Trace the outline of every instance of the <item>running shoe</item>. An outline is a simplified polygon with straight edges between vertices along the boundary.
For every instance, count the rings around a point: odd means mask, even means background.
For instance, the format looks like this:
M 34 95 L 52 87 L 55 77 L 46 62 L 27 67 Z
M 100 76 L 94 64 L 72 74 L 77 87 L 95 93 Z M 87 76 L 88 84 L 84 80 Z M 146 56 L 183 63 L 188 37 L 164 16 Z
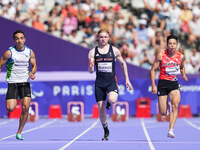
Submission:
M 111 105 L 109 101 L 108 102 L 107 100 L 106 109 L 110 109 L 111 107 Z
M 166 118 L 166 116 L 162 115 L 161 119 L 163 122 Z
M 172 130 L 170 130 L 167 135 L 167 137 L 174 138 L 175 138 L 175 135 Z
M 102 141 L 107 141 L 109 136 L 109 130 L 107 126 L 105 129 L 104 127 L 104 138 L 103 136 Z
M 16 134 L 16 139 L 19 140 L 24 140 L 24 139 L 21 134 Z

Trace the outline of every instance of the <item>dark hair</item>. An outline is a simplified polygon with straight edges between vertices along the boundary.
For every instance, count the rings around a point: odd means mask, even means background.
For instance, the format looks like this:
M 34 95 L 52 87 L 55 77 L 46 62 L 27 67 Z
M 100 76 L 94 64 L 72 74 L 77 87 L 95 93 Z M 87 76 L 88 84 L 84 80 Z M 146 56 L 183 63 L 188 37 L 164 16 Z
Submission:
M 15 35 L 19 33 L 21 33 L 25 36 L 24 32 L 22 30 L 18 30 L 14 32 L 13 35 L 13 39 L 15 39 Z
M 168 41 L 171 39 L 175 39 L 178 44 L 178 37 L 175 35 L 169 35 L 167 38 L 167 43 L 168 45 Z

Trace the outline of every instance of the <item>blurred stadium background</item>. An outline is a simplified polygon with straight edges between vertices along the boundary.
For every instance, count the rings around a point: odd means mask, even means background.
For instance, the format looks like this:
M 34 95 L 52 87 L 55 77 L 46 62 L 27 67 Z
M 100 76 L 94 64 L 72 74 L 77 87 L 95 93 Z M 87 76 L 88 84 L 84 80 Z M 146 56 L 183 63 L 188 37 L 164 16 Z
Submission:
M 199 102 L 200 92 L 199 65 L 200 61 L 199 57 L 200 47 L 199 43 L 200 39 L 200 24 L 199 20 L 200 14 L 200 1 L 198 0 L 109 0 L 0 0 L 0 42 L 1 40 L 0 55 L 2 56 L 5 50 L 14 44 L 12 35 L 15 30 L 20 29 L 24 31 L 27 40 L 26 45 L 34 50 L 36 55 L 38 70 L 36 76 L 36 80 L 31 83 L 32 91 L 32 101 L 39 103 L 39 116 L 45 116 L 49 114 L 49 105 L 61 105 L 63 115 L 67 115 L 67 103 L 71 101 L 80 101 L 84 103 L 85 115 L 92 115 L 93 106 L 96 104 L 94 94 L 94 87 L 95 73 L 90 75 L 87 71 L 88 65 L 88 51 L 96 45 L 95 35 L 98 30 L 102 28 L 108 29 L 111 34 L 110 43 L 119 49 L 128 66 L 129 76 L 134 88 L 133 92 L 126 90 L 124 83 L 124 76 L 118 63 L 117 65 L 117 76 L 120 88 L 118 101 L 128 102 L 129 106 L 129 116 L 135 116 L 136 112 L 136 100 L 143 97 L 150 98 L 151 116 L 156 115 L 156 110 L 157 96 L 151 94 L 151 84 L 149 76 L 150 69 L 153 62 L 155 54 L 166 47 L 166 37 L 170 34 L 176 34 L 180 38 L 178 50 L 185 54 L 186 58 L 185 68 L 190 81 L 186 82 L 180 78 L 179 81 L 181 85 L 181 105 L 191 105 L 192 115 L 198 116 L 200 113 L 200 100 Z M 6 69 L 4 65 L 0 78 L 0 116 L 7 116 L 5 105 L 5 96 L 7 88 L 5 80 Z M 107 114 L 112 114 L 111 109 Z

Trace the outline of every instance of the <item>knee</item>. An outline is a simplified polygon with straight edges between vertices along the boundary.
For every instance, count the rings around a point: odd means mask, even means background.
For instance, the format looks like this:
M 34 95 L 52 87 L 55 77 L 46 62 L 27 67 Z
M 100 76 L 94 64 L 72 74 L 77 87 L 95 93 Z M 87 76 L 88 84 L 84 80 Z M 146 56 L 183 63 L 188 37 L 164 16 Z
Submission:
M 172 107 L 173 111 L 178 111 L 178 104 L 173 104 Z
M 112 105 L 113 104 L 118 100 L 114 98 L 110 98 L 109 101 Z
M 13 107 L 7 106 L 7 110 L 8 112 L 12 112 L 15 108 L 16 107 Z
M 29 109 L 29 106 L 22 106 L 22 112 L 24 113 L 28 113 Z

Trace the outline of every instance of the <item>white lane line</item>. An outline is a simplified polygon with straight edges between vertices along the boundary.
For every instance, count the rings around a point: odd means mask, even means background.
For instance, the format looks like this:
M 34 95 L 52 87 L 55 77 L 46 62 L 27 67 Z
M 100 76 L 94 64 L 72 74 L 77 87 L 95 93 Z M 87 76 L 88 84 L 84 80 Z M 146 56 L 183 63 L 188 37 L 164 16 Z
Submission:
M 186 122 L 191 126 L 199 130 L 200 130 L 200 127 L 198 126 L 197 126 L 187 119 L 184 118 L 185 123 Z
M 7 124 L 9 122 L 15 121 L 12 119 L 7 120 L 2 122 L 0 122 L 0 125 Z
M 145 126 L 144 120 L 142 117 L 141 122 L 141 124 L 146 137 L 150 148 L 150 150 L 155 150 L 155 149 L 152 143 L 149 135 Z
M 25 133 L 29 132 L 42 128 L 55 122 L 56 120 L 57 122 L 57 119 L 53 119 L 55 120 L 52 120 L 37 127 L 24 131 L 21 133 Z M 11 137 L 16 136 L 16 134 L 15 134 L 8 136 L 0 139 L 0 141 L 2 141 Z
M 78 139 L 86 133 L 96 126 L 99 121 L 99 119 L 97 119 L 92 125 L 80 134 L 68 143 L 59 149 L 59 150 L 63 150 L 68 147 Z
M 67 142 L 63 140 L 64 141 L 55 141 L 51 140 L 53 141 L 24 141 L 20 143 L 20 145 L 33 144 L 62 144 Z M 183 145 L 192 144 L 200 145 L 200 142 L 191 142 L 193 141 L 188 142 L 182 141 L 183 142 L 162 141 L 158 142 L 160 141 L 156 141 L 153 143 L 158 144 L 179 144 Z M 146 140 L 144 141 L 106 141 L 106 143 L 117 144 L 146 144 Z M 99 140 L 97 141 L 86 140 L 84 141 L 76 141 L 76 143 L 86 144 L 90 143 L 103 144 L 105 143 Z M 15 144 L 19 144 L 19 141 L 14 142 L 12 141 L 8 141 L 6 142 L 1 142 L 0 145 L 6 145 Z

